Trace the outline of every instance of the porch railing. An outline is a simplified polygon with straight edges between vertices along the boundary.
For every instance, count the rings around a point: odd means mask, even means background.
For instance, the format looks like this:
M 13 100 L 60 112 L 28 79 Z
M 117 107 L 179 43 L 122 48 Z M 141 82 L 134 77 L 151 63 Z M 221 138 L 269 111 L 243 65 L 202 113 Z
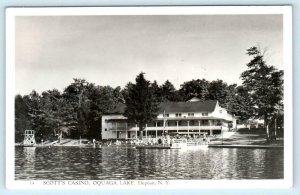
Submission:
M 164 127 L 158 126 L 160 127 L 145 127 L 144 131 L 145 130 L 150 131 L 156 131 L 156 130 L 160 131 L 164 130 L 168 131 L 173 130 L 199 130 L 200 127 L 200 130 L 221 130 L 221 129 L 225 130 L 228 128 L 224 126 L 189 126 L 170 126 Z M 126 131 L 126 127 L 120 127 L 114 128 L 116 127 L 112 127 L 107 129 L 110 130 Z M 127 127 L 127 131 L 137 131 L 140 129 L 137 127 Z

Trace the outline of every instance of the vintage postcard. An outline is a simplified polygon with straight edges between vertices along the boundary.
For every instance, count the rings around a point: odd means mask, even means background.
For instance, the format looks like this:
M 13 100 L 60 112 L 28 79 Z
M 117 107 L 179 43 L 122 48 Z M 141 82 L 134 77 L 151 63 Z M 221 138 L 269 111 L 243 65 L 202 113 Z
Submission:
M 172 7 L 108 7 L 6 8 L 6 184 L 9 189 L 95 189 L 120 188 L 124 189 L 185 188 L 287 188 L 292 186 L 293 171 L 292 70 L 292 10 L 290 6 L 176 6 Z

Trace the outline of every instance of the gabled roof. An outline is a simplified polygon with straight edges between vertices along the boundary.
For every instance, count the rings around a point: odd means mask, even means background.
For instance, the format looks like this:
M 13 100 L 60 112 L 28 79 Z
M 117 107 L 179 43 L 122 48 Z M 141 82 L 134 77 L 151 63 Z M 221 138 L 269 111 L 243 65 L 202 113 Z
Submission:
M 186 112 L 213 112 L 215 109 L 217 102 L 217 100 L 208 100 L 206 101 L 201 101 L 183 102 L 164 102 L 160 103 L 159 109 L 159 113 L 163 113 L 164 111 L 167 113 Z
M 214 111 L 217 104 L 217 100 L 208 100 L 206 101 L 184 102 L 163 102 L 159 104 L 159 113 L 174 113 L 179 112 L 177 113 L 188 112 L 212 112 Z M 117 105 L 115 109 L 114 109 L 110 112 L 107 114 L 123 114 L 125 110 L 126 105 L 122 103 L 121 103 Z

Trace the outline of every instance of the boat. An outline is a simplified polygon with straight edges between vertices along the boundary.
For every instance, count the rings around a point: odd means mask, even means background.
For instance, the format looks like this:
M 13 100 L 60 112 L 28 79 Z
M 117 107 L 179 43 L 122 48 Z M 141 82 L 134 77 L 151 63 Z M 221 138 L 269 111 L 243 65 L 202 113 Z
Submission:
M 208 148 L 208 140 L 206 139 L 194 139 L 190 140 L 186 139 L 173 139 L 170 148 L 173 149 L 201 149 Z

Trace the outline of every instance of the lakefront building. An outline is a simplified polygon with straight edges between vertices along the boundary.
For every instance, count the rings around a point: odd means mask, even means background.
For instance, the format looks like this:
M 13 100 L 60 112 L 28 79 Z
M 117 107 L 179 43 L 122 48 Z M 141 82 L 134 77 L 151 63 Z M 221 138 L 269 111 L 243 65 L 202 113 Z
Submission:
M 198 98 L 194 98 L 186 102 L 163 102 L 159 104 L 159 109 L 157 117 L 151 122 L 145 125 L 143 133 L 143 138 L 158 137 L 166 134 L 175 135 L 185 135 L 193 137 L 193 136 L 202 134 L 213 135 L 220 134 L 224 131 L 228 131 L 236 128 L 236 123 L 237 119 L 220 106 L 217 100 L 200 101 Z M 127 118 L 123 115 L 125 110 L 125 104 L 120 104 L 111 112 L 102 116 L 102 139 L 136 139 L 139 135 L 139 130 L 138 125 L 127 120 Z

